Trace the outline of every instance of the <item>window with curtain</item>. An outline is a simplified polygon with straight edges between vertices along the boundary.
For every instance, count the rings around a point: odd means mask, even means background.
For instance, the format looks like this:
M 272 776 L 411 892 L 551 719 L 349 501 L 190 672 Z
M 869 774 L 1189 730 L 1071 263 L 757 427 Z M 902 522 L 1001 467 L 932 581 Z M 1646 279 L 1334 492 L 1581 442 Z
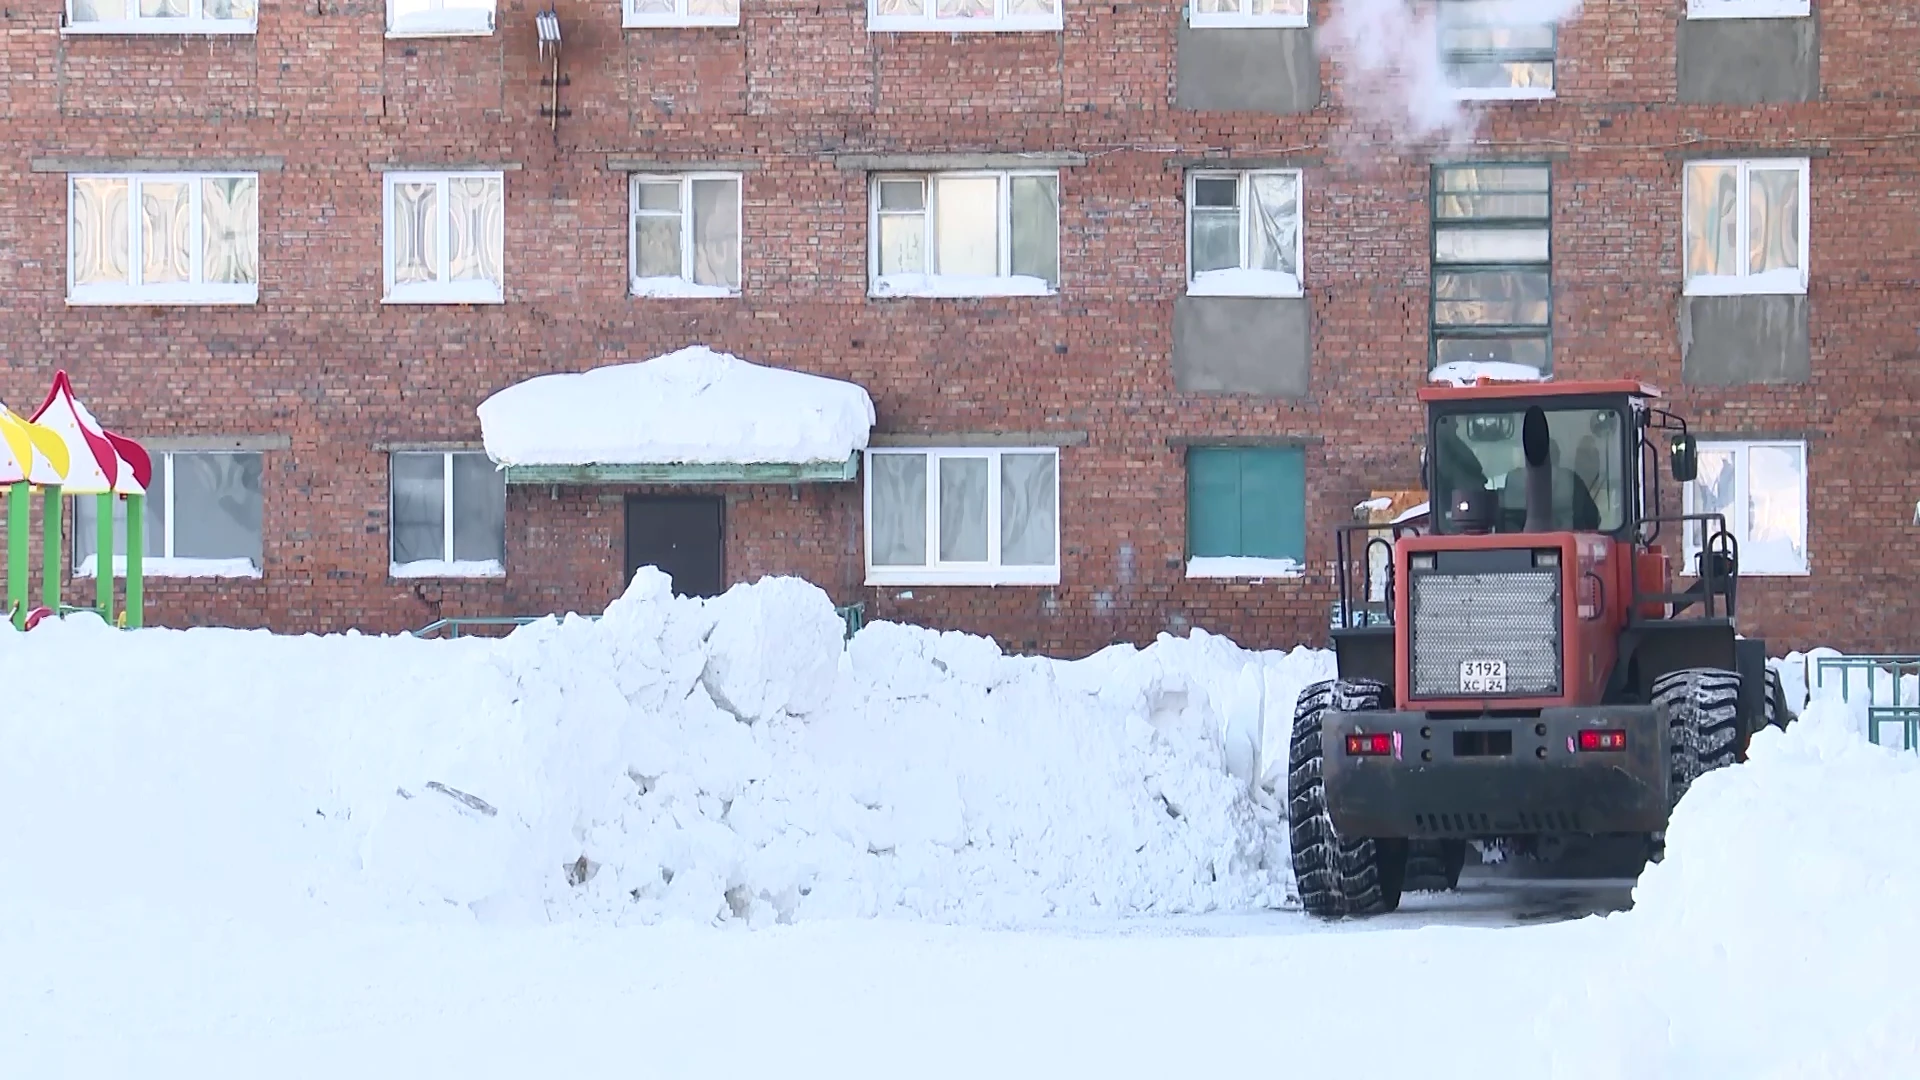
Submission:
M 504 179 L 500 172 L 463 172 L 441 173 L 395 172 L 385 176 L 385 300 L 394 303 L 500 303 L 504 301 Z
M 258 174 L 77 174 L 69 177 L 69 301 L 78 304 L 253 304 L 258 300 L 260 222 Z
M 1699 161 L 1686 164 L 1684 186 L 1684 233 L 1685 290 L 1688 295 L 1773 294 L 1804 294 L 1808 283 L 1808 204 L 1809 160 L 1802 158 Z
M 623 24 L 628 27 L 715 26 L 738 26 L 740 19 L 739 0 L 623 0 Z
M 630 183 L 630 259 L 633 295 L 644 297 L 728 297 L 740 294 L 741 270 L 742 177 L 738 174 L 694 173 L 676 176 L 636 175 Z
M 154 472 L 143 503 L 143 575 L 153 577 L 260 577 L 263 569 L 263 461 L 260 452 L 222 451 L 178 451 L 153 454 Z M 75 496 L 72 501 L 74 575 L 85 578 L 96 575 L 98 500 L 93 496 Z M 125 575 L 126 501 L 114 499 L 115 575 Z
M 426 577 L 504 577 L 506 485 L 504 475 L 483 452 L 427 452 L 394 452 L 390 457 L 391 491 L 390 518 L 390 575 L 397 578 Z
M 1054 292 L 1059 280 L 1059 180 L 1057 171 L 971 171 L 927 174 L 892 174 L 874 177 L 871 193 L 871 296 L 955 296 L 1044 295 Z
M 1798 441 L 1702 441 L 1698 445 L 1698 478 L 1683 487 L 1686 514 L 1723 514 L 1726 528 L 1736 542 L 1742 575 L 1802 575 L 1808 573 L 1808 475 L 1806 443 Z M 1714 530 L 1700 523 L 1688 522 L 1686 538 L 1686 573 L 1696 572 L 1704 535 Z
M 387 37 L 459 36 L 489 36 L 495 28 L 496 9 L 495 0 L 387 0 Z
M 1309 21 L 1309 0 L 1193 0 L 1189 24 L 1195 28 L 1211 27 L 1306 27 Z
M 1188 179 L 1188 221 L 1189 295 L 1301 296 L 1301 172 L 1294 170 L 1234 172 L 1195 172 Z
M 67 24 L 61 29 L 68 33 L 135 34 L 252 34 L 257 30 L 257 0 L 67 0 Z
M 937 32 L 960 33 L 973 31 L 1058 30 L 1063 28 L 1061 0 L 869 0 L 868 26 L 869 32 Z
M 866 471 L 868 584 L 1056 584 L 1059 579 L 1059 454 L 1056 448 L 1020 449 L 981 448 L 905 449 L 869 450 Z
M 1555 70 L 1557 55 L 1557 17 L 1549 16 L 1550 6 L 1499 0 L 1437 0 L 1438 34 L 1443 72 L 1456 97 L 1471 99 L 1519 99 L 1550 98 L 1555 95 Z

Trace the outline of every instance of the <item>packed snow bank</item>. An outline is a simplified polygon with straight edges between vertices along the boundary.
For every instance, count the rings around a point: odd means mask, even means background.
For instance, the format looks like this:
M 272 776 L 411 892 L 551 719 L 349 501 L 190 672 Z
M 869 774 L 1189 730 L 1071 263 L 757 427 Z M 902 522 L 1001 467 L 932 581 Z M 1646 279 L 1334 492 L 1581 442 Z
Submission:
M 1279 805 L 1264 784 L 1281 775 L 1293 703 L 1301 684 L 1331 672 L 1325 652 L 1252 653 L 1201 632 L 1068 662 L 1006 656 L 988 639 L 875 622 L 843 646 L 842 625 L 825 593 L 797 579 L 767 579 L 707 601 L 671 597 L 667 578 L 650 569 L 598 620 L 542 621 L 500 640 L 282 636 L 226 630 L 116 632 L 81 616 L 9 638 L 0 648 L 0 679 L 16 690 L 0 717 L 0 809 L 13 821 L 50 823 L 0 834 L 0 889 L 54 904 L 134 893 L 146 904 L 237 912 L 325 906 L 344 912 L 516 920 L 568 917 L 766 921 L 892 914 L 996 925 L 1050 915 L 1197 911 L 1280 904 L 1290 878 Z
M 759 365 L 699 345 L 648 360 L 573 373 L 546 374 L 496 392 L 478 407 L 485 449 L 492 460 L 503 465 L 845 463 L 855 451 L 865 448 L 876 415 L 869 393 L 857 384 L 796 371 Z

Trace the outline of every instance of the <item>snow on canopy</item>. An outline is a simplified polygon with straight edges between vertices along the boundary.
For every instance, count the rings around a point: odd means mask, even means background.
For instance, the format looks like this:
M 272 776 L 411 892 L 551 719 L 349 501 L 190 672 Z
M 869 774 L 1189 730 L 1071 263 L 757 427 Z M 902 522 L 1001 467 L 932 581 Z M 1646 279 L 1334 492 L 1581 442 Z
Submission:
M 31 418 L 32 422 L 52 431 L 64 444 L 71 460 L 62 487 L 67 494 L 144 494 L 151 479 L 151 461 L 145 450 L 132 440 L 105 430 L 74 394 L 66 372 L 58 371 L 47 398 Z
M 41 486 L 60 484 L 69 467 L 70 461 L 65 443 L 57 434 L 12 412 L 4 404 L 0 404 L 0 486 L 23 482 Z
M 479 406 L 485 450 L 500 465 L 733 464 L 843 462 L 866 445 L 876 414 L 867 390 L 850 382 L 753 363 L 697 344 L 653 359 L 572 373 L 542 375 L 494 393 Z
M 1530 382 L 1548 381 L 1548 377 L 1540 369 L 1524 364 L 1494 361 L 1483 362 L 1469 361 L 1455 361 L 1440 365 L 1431 371 L 1428 381 L 1438 383 L 1449 383 L 1455 386 L 1471 385 L 1483 378 L 1491 381 Z

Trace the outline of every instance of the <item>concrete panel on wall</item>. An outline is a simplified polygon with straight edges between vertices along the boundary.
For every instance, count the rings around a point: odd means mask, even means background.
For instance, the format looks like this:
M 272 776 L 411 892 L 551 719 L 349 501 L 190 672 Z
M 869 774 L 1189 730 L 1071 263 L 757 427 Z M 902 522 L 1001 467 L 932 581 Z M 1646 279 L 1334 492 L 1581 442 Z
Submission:
M 1177 30 L 1176 84 L 1175 103 L 1178 108 L 1203 111 L 1250 111 L 1277 114 L 1307 113 L 1318 107 L 1322 98 L 1319 64 L 1311 28 L 1193 28 L 1183 21 Z
M 1759 384 L 1802 384 L 1810 379 L 1809 299 L 1803 295 L 1682 297 L 1680 324 L 1683 382 L 1697 386 L 1729 386 Z
M 1188 297 L 1176 301 L 1173 366 L 1177 388 L 1184 393 L 1242 393 L 1291 398 L 1304 397 L 1308 391 L 1311 350 L 1310 302 L 1303 298 Z
M 1819 98 L 1819 32 L 1815 16 L 1787 18 L 1725 19 L 1681 19 L 1678 37 L 1678 91 L 1681 102 L 1697 104 L 1749 104 L 1811 102 Z

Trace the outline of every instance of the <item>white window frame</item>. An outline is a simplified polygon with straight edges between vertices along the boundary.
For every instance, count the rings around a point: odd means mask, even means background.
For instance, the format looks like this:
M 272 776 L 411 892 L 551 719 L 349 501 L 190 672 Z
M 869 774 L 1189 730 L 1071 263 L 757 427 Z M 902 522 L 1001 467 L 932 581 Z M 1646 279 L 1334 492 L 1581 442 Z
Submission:
M 670 14 L 636 12 L 630 0 L 622 0 L 623 28 L 682 27 L 727 27 L 740 25 L 740 5 L 736 4 L 734 13 L 730 16 L 696 15 L 689 14 L 689 0 L 674 0 L 675 11 Z
M 175 558 L 173 554 L 176 528 L 174 461 L 179 454 L 243 454 L 262 456 L 260 451 L 156 451 L 151 454 L 153 466 L 163 478 L 163 507 L 161 551 L 143 553 L 142 579 L 195 578 L 260 579 L 264 569 L 248 559 Z M 97 576 L 98 553 L 82 561 L 78 556 L 81 539 L 94 540 L 97 534 L 97 521 L 93 529 L 74 528 L 69 550 L 75 579 L 91 579 Z M 126 555 L 117 551 L 114 557 L 114 575 L 117 580 L 126 576 Z M 72 499 L 94 501 L 95 495 L 74 495 Z M 249 569 L 242 570 L 236 563 L 247 562 Z M 265 498 L 263 469 L 262 503 Z M 261 526 L 263 548 L 265 524 Z M 77 513 L 68 519 L 77 523 Z
M 242 171 L 74 173 L 68 175 L 66 238 L 67 304 L 75 306 L 108 305 L 163 306 L 250 305 L 258 303 L 261 235 L 255 237 L 256 282 L 244 284 L 210 283 L 202 281 L 170 282 L 150 285 L 139 282 L 143 256 L 140 214 L 140 187 L 146 183 L 181 183 L 187 187 L 193 223 L 190 229 L 190 266 L 193 276 L 205 275 L 203 181 L 210 179 L 253 179 L 257 201 L 262 194 L 258 173 Z M 78 181 L 98 179 L 128 181 L 129 283 L 75 284 L 73 216 L 74 188 Z
M 868 33 L 893 32 L 985 33 L 1023 32 L 1056 32 L 1064 29 L 1064 6 L 1067 0 L 1055 0 L 1055 12 L 1045 16 L 1009 16 L 1005 14 L 1009 0 L 995 0 L 995 15 L 992 19 L 941 18 L 931 14 L 912 16 L 885 16 L 878 14 L 875 0 L 868 0 Z M 923 0 L 923 10 L 934 11 L 937 0 Z
M 939 586 L 1058 585 L 1062 558 L 1061 491 L 1064 485 L 1059 447 L 979 447 L 947 446 L 870 448 L 865 453 L 863 488 L 863 546 L 867 586 Z M 1050 566 L 999 566 L 1001 501 L 1000 488 L 1002 455 L 1051 454 L 1054 458 L 1054 563 Z M 927 459 L 926 564 L 921 566 L 874 566 L 872 539 L 873 505 L 872 458 L 887 454 L 920 456 Z M 939 458 L 988 458 L 987 562 L 977 563 L 955 563 L 939 561 Z
M 1689 263 L 1687 245 L 1691 236 L 1688 175 L 1697 167 L 1737 167 L 1737 187 L 1736 191 L 1738 250 L 1735 260 L 1738 272 L 1730 275 L 1685 275 L 1684 296 L 1776 295 L 1805 295 L 1809 281 L 1810 229 L 1810 159 L 1798 157 L 1741 159 L 1706 159 L 1686 162 L 1682 171 L 1682 266 L 1684 275 Z M 1762 171 L 1784 171 L 1791 167 L 1799 172 L 1798 275 L 1792 283 L 1772 284 L 1758 280 L 1748 271 L 1751 239 L 1749 232 L 1749 173 L 1756 168 Z
M 466 7 L 447 9 L 443 0 L 430 0 L 438 6 L 427 12 L 401 16 L 395 9 L 394 0 L 386 0 L 386 38 L 455 37 L 484 37 L 493 35 L 498 17 L 498 0 L 488 10 Z
M 61 30 L 62 35 L 257 35 L 258 17 L 258 0 L 253 17 L 244 19 L 219 19 L 205 16 L 204 0 L 189 0 L 189 15 L 184 18 L 141 16 L 137 0 L 125 0 L 126 15 L 122 18 L 109 20 L 79 21 L 74 18 L 72 0 L 66 0 Z
M 737 172 L 706 171 L 678 173 L 635 173 L 629 181 L 629 218 L 628 222 L 629 286 L 631 295 L 646 298 L 729 298 L 741 295 L 745 276 L 744 257 L 744 174 Z M 692 280 L 695 235 L 693 227 L 692 185 L 694 181 L 730 180 L 735 186 L 735 260 L 741 282 L 741 286 L 729 287 L 698 284 Z M 640 278 L 638 273 L 635 219 L 644 215 L 639 206 L 639 187 L 643 183 L 678 183 L 681 247 L 680 273 L 677 278 Z M 665 216 L 651 210 L 645 216 Z
M 1186 236 L 1187 292 L 1189 296 L 1230 296 L 1296 298 L 1304 295 L 1304 173 L 1298 169 L 1259 169 L 1255 170 L 1195 170 L 1188 174 L 1186 193 Z M 1295 273 L 1290 275 L 1282 271 L 1260 272 L 1261 281 L 1255 282 L 1248 278 L 1232 283 L 1203 282 L 1196 278 L 1193 257 L 1193 218 L 1198 181 L 1205 179 L 1234 179 L 1237 183 L 1237 207 L 1240 219 L 1239 272 L 1249 274 L 1252 228 L 1252 187 L 1254 178 L 1269 175 L 1290 175 L 1295 179 L 1296 193 L 1294 259 Z
M 461 456 L 484 455 L 484 451 L 453 450 L 449 451 L 393 451 L 389 453 L 389 504 L 388 508 L 389 576 L 394 579 L 500 579 L 506 576 L 505 562 L 498 560 L 456 560 L 452 558 L 455 548 L 454 458 Z M 400 563 L 394 550 L 394 480 L 393 459 L 402 456 L 437 456 L 442 458 L 443 553 L 447 558 L 439 560 L 416 560 Z
M 1811 13 L 1810 0 L 1688 0 L 1686 17 L 1691 20 L 1809 17 Z
M 504 217 L 506 193 L 503 172 L 498 170 L 438 170 L 430 171 L 387 172 L 383 175 L 381 212 L 383 241 L 383 303 L 396 304 L 504 304 L 505 261 L 503 252 L 500 283 L 485 281 L 456 282 L 444 279 L 407 285 L 397 292 L 394 280 L 394 222 L 393 190 L 396 184 L 432 181 L 437 184 L 436 207 L 440 218 L 436 232 L 438 273 L 449 274 L 451 230 L 450 180 L 454 178 L 496 179 L 501 181 Z
M 1311 2 L 1303 3 L 1301 12 L 1297 14 L 1289 13 L 1254 14 L 1243 11 L 1251 6 L 1250 0 L 1238 0 L 1242 11 L 1232 13 L 1200 12 L 1192 0 L 1187 0 L 1188 24 L 1195 28 L 1304 28 L 1309 25 Z
M 1810 575 L 1811 552 L 1810 524 L 1811 460 L 1805 440 L 1785 439 L 1702 439 L 1697 444 L 1698 452 L 1717 451 L 1734 453 L 1734 503 L 1727 515 L 1727 530 L 1737 542 L 1740 559 L 1739 574 L 1744 577 L 1801 577 Z M 1749 472 L 1750 453 L 1757 448 L 1778 448 L 1798 451 L 1802 462 L 1800 519 L 1802 560 L 1799 565 L 1782 567 L 1761 564 L 1749 559 L 1755 549 L 1749 541 L 1751 534 Z M 1688 522 L 1682 538 L 1686 574 L 1694 571 L 1706 532 L 1705 523 Z M 1684 513 L 1697 513 L 1694 483 L 1682 484 Z
M 869 298 L 929 297 L 970 298 L 1000 296 L 1048 296 L 1058 294 L 1059 282 L 1048 283 L 1035 278 L 1016 278 L 1012 273 L 1012 228 L 1011 181 L 1017 177 L 1052 177 L 1055 183 L 1056 209 L 1054 224 L 1056 251 L 1060 249 L 1061 174 L 1059 169 L 956 169 L 919 172 L 876 172 L 869 176 Z M 996 178 L 999 184 L 997 203 L 997 273 L 989 280 L 999 284 L 982 288 L 980 279 L 945 276 L 933 272 L 937 262 L 937 179 Z M 928 269 L 924 274 L 881 275 L 880 186 L 882 182 L 919 181 L 923 191 L 923 243 Z M 1059 275 L 1064 278 L 1064 266 L 1059 267 Z M 1027 281 L 1039 281 L 1040 285 L 1028 285 Z

